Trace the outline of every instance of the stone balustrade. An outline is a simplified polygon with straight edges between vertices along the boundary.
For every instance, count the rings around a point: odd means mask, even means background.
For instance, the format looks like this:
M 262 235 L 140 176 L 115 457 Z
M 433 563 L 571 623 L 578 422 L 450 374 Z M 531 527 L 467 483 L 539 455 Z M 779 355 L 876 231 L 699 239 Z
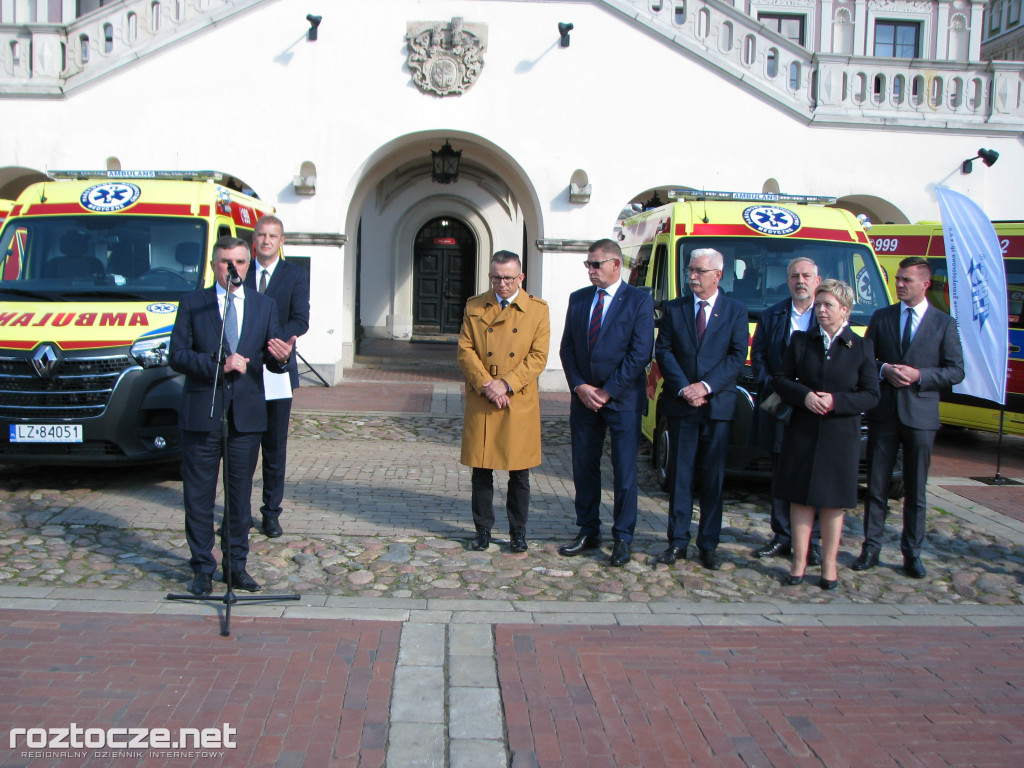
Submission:
M 155 50 L 257 5 L 263 0 L 121 0 L 108 4 L 65 25 L 41 24 L 0 24 L 0 96 L 42 96 L 57 97 L 136 60 Z
M 607 5 L 666 38 L 755 93 L 767 97 L 795 117 L 811 124 L 852 127 L 885 125 L 897 129 L 942 129 L 989 134 L 1020 134 L 1024 128 L 1024 65 L 1018 62 L 967 62 L 885 58 L 813 53 L 764 27 L 756 20 L 722 0 L 603 0 Z

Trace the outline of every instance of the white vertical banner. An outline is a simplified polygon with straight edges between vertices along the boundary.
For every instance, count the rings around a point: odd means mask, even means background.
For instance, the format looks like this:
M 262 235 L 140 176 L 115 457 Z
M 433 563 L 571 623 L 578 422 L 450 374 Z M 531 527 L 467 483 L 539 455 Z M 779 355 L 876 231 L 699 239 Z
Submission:
M 964 381 L 952 388 L 954 392 L 983 398 L 1005 406 L 1009 343 L 1006 276 L 1000 245 L 991 222 L 979 206 L 963 194 L 941 187 L 937 187 L 947 260 L 950 312 L 957 321 L 963 349 L 965 374 Z

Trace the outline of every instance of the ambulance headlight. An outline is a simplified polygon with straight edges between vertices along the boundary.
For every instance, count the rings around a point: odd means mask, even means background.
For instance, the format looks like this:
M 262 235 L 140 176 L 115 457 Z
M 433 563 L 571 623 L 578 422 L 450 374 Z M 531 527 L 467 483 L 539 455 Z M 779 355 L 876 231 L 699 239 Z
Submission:
M 152 368 L 168 365 L 168 359 L 170 335 L 143 338 L 138 340 L 131 346 L 130 355 L 144 368 Z

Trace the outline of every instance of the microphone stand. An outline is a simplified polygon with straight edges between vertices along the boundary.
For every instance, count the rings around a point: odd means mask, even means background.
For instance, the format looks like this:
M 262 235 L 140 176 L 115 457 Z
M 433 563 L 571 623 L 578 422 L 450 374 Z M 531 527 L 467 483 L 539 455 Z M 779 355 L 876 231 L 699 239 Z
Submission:
M 231 560 L 231 528 L 229 470 L 229 428 L 228 411 L 229 405 L 224 387 L 226 374 L 222 374 L 228 351 L 224 339 L 228 304 L 231 293 L 230 285 L 241 285 L 242 281 L 237 276 L 237 272 L 232 268 L 228 279 L 229 287 L 219 335 L 218 351 L 210 353 L 216 362 L 214 379 L 211 389 L 210 418 L 214 416 L 218 392 L 221 396 L 222 405 L 220 418 L 223 497 L 223 510 L 221 530 L 222 541 L 227 540 L 227 546 L 223 547 L 222 570 L 226 587 L 224 596 L 168 593 L 166 597 L 169 601 L 181 600 L 222 603 L 224 607 L 220 634 L 224 637 L 230 636 L 231 607 L 237 603 L 300 600 L 300 594 L 237 596 L 233 590 Z

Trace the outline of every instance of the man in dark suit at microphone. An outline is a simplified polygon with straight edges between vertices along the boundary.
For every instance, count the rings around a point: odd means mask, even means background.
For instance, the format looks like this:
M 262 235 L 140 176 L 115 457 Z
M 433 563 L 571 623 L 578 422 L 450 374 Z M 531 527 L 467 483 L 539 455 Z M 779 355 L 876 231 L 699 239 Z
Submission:
M 182 469 L 186 538 L 190 548 L 193 579 L 189 591 L 198 596 L 210 594 L 216 565 L 214 555 L 214 507 L 222 450 L 221 417 L 226 408 L 228 421 L 226 501 L 230 514 L 222 527 L 221 548 L 225 558 L 230 550 L 231 569 L 224 568 L 223 580 L 239 589 L 254 592 L 262 588 L 246 571 L 252 481 L 261 435 L 267 425 L 262 366 L 276 372 L 285 372 L 295 339 L 282 341 L 274 303 L 266 297 L 241 287 L 249 265 L 249 248 L 244 240 L 225 235 L 216 242 L 211 262 L 217 284 L 182 296 L 170 341 L 170 366 L 186 376 L 179 415 L 183 454 Z M 224 330 L 222 355 L 221 326 Z

